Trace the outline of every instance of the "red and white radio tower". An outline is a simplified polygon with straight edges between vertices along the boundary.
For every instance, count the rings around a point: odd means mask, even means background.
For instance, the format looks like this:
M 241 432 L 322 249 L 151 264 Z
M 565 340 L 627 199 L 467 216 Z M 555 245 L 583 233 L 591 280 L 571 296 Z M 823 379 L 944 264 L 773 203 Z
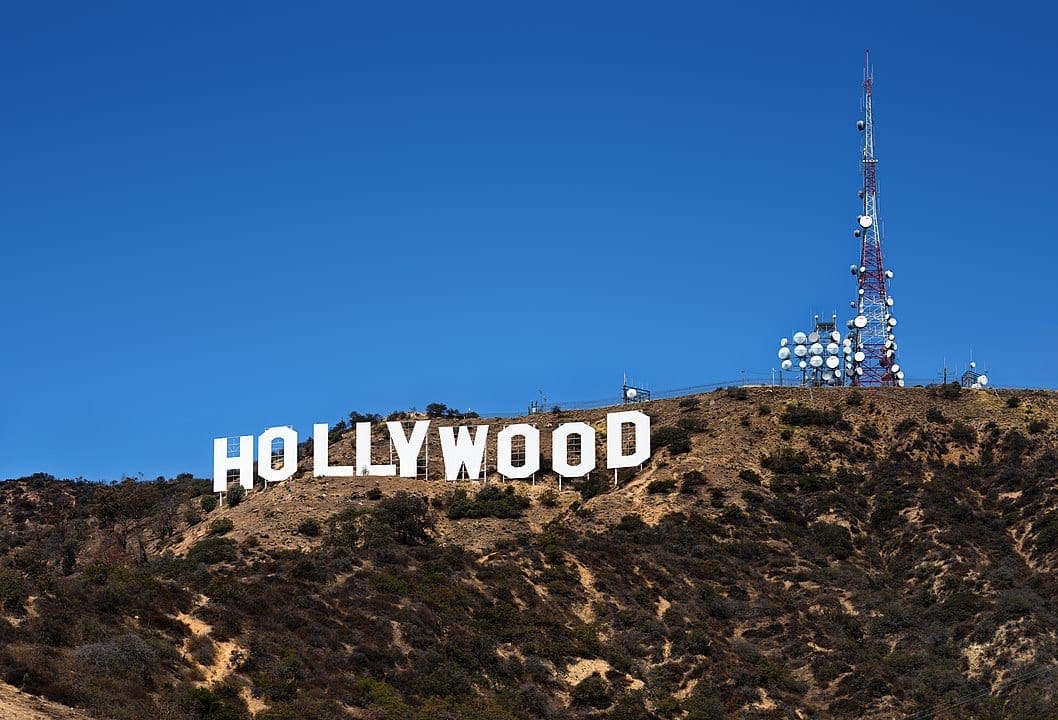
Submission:
M 897 322 L 892 313 L 893 300 L 888 291 L 888 282 L 894 273 L 884 268 L 881 232 L 878 214 L 877 186 L 872 103 L 872 77 L 868 53 L 866 57 L 864 77 L 863 118 L 856 123 L 864 138 L 862 157 L 863 187 L 859 194 L 863 202 L 862 212 L 858 217 L 854 235 L 861 240 L 860 263 L 849 268 L 858 280 L 857 299 L 850 303 L 857 315 L 848 322 L 849 333 L 844 343 L 846 355 L 846 373 L 853 386 L 904 386 L 904 374 L 896 360 L 897 345 L 894 332 Z

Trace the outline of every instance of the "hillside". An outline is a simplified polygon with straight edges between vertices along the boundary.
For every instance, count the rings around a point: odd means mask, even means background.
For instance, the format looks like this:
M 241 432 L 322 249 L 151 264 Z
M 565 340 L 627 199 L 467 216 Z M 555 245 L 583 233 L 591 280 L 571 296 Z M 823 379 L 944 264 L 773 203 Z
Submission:
M 0 483 L 0 678 L 0 716 L 115 719 L 284 718 L 615 718 L 1058 718 L 1058 581 L 1058 395 L 1043 391 L 959 392 L 951 388 L 837 389 L 745 388 L 644 404 L 653 424 L 654 454 L 641 470 L 622 474 L 618 489 L 606 470 L 557 491 L 555 475 L 542 472 L 535 482 L 444 483 L 432 464 L 430 480 L 311 478 L 307 463 L 291 481 L 250 493 L 236 506 L 203 510 L 210 483 L 188 477 L 102 487 L 38 476 Z M 532 416 L 541 427 L 570 420 L 599 423 L 606 410 Z M 349 461 L 351 433 L 333 438 L 332 461 Z

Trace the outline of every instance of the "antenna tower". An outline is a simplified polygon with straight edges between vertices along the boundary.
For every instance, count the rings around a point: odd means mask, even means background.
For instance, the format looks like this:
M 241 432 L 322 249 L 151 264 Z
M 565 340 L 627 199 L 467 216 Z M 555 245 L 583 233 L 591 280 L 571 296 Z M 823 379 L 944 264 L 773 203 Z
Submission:
M 858 386 L 903 386 L 903 372 L 896 360 L 897 346 L 894 333 L 897 319 L 892 314 L 893 300 L 888 291 L 888 281 L 893 275 L 892 270 L 886 270 L 883 263 L 882 240 L 878 212 L 876 168 L 877 162 L 874 151 L 874 137 L 872 95 L 873 78 L 867 52 L 865 56 L 864 91 L 862 108 L 863 118 L 857 122 L 857 127 L 863 134 L 862 166 L 863 188 L 858 192 L 863 204 L 854 234 L 861 242 L 860 263 L 850 268 L 858 283 L 857 298 L 849 304 L 857 313 L 848 323 L 851 351 L 846 354 L 846 366 L 851 384 Z

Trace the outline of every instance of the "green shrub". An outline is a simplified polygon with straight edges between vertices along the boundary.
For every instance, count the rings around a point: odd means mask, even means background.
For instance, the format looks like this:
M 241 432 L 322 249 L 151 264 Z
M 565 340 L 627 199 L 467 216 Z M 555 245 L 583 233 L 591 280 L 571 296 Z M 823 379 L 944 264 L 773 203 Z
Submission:
M 682 411 L 691 411 L 697 409 L 700 405 L 700 399 L 693 397 L 685 398 L 679 401 L 679 406 Z
M 572 688 L 571 696 L 572 704 L 576 706 L 585 706 L 603 710 L 612 704 L 612 697 L 609 685 L 597 672 L 589 676 Z
M 841 411 L 836 408 L 822 410 L 805 406 L 798 403 L 793 403 L 786 406 L 781 417 L 782 422 L 789 425 L 802 426 L 840 427 L 844 421 Z
M 236 485 L 227 491 L 227 499 L 229 507 L 234 507 L 240 504 L 245 497 L 246 491 L 241 485 Z
M 970 426 L 960 421 L 955 421 L 949 430 L 949 434 L 953 442 L 963 446 L 970 446 L 976 444 L 977 440 L 977 432 Z
M 846 404 L 850 406 L 860 406 L 863 402 L 863 395 L 861 391 L 855 389 L 850 391 L 846 398 Z
M 692 446 L 688 432 L 684 428 L 670 426 L 658 428 L 654 433 L 652 439 L 652 448 L 658 448 L 667 447 L 672 454 L 682 454 L 690 451 Z
M 651 494 L 671 492 L 676 489 L 676 480 L 673 478 L 658 478 L 660 479 L 652 480 L 647 486 L 646 491 Z
M 234 528 L 234 522 L 229 518 L 219 518 L 211 523 L 208 534 L 217 536 L 226 534 Z
M 503 488 L 497 485 L 485 485 L 471 500 L 466 491 L 461 489 L 449 494 L 447 498 L 447 515 L 450 519 L 494 517 L 499 518 L 512 518 L 521 517 L 530 504 L 529 498 L 517 494 L 511 486 Z M 557 504 L 557 494 L 555 498 Z
M 381 499 L 383 497 L 383 493 L 380 487 L 376 486 L 366 491 L 366 496 L 368 500 L 376 501 Z
M 297 526 L 297 530 L 298 534 L 308 537 L 318 537 L 321 532 L 321 527 L 319 522 L 314 518 L 305 518 Z
M 758 473 L 750 469 L 744 469 L 739 472 L 738 477 L 745 482 L 756 485 L 762 485 L 762 478 Z
M 706 484 L 706 477 L 703 472 L 696 470 L 684 472 L 681 478 L 680 492 L 685 493 L 691 493 L 695 492 L 696 488 Z
M 931 406 L 926 410 L 925 417 L 928 422 L 943 424 L 947 424 L 948 419 L 940 409 L 934 406 Z
M 745 387 L 733 386 L 725 388 L 725 396 L 732 399 L 742 401 L 748 399 L 748 392 Z
M 1007 400 L 1005 405 L 1009 408 L 1016 408 L 1020 406 L 1021 402 L 1020 397 L 1016 395 L 1011 395 Z
M 217 497 L 212 494 L 203 495 L 200 501 L 201 509 L 206 513 L 213 511 L 218 505 Z
M 542 506 L 551 508 L 556 507 L 559 503 L 559 498 L 558 494 L 554 489 L 548 488 L 539 495 L 538 499 L 538 503 Z
M 1034 420 L 1029 423 L 1027 429 L 1030 434 L 1038 434 L 1046 431 L 1049 427 L 1049 422 L 1044 419 L 1037 419 L 1039 420 Z
M 379 502 L 377 509 L 378 516 L 393 532 L 394 540 L 405 545 L 413 545 L 428 542 L 427 530 L 433 526 L 426 499 L 418 495 L 414 495 L 404 491 L 398 491 L 394 495 Z
M 187 556 L 188 560 L 195 563 L 200 562 L 210 564 L 225 561 L 232 561 L 236 559 L 236 543 L 228 538 L 212 536 L 203 539 L 194 544 L 189 550 Z

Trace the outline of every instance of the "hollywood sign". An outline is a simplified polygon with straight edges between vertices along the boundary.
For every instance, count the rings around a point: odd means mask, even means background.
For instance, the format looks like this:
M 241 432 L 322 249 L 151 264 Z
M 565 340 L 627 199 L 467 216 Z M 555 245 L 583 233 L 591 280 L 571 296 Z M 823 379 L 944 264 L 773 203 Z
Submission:
M 417 477 L 418 462 L 431 424 L 429 420 L 415 421 L 407 435 L 403 423 L 391 420 L 386 425 L 398 463 L 374 464 L 371 460 L 372 422 L 356 422 L 354 446 L 356 465 L 330 465 L 328 443 L 328 424 L 313 424 L 313 475 L 317 477 L 353 477 L 359 475 Z M 650 458 L 650 418 L 639 410 L 606 413 L 606 468 L 613 470 L 638 466 Z M 468 477 L 478 477 L 484 464 L 490 425 L 476 425 L 472 430 L 467 426 L 442 426 L 437 428 L 446 480 L 456 481 L 465 467 Z M 552 469 L 565 479 L 583 477 L 596 468 L 596 430 L 585 422 L 569 422 L 558 425 L 552 432 Z M 540 431 L 532 425 L 520 423 L 503 427 L 496 435 L 496 470 L 507 478 L 522 479 L 532 477 L 541 468 Z M 268 461 L 259 463 L 257 473 L 266 483 L 286 481 L 297 471 L 298 434 L 292 427 L 278 426 L 267 429 L 257 437 L 257 457 Z M 254 479 L 254 435 L 238 437 L 238 453 L 228 454 L 229 438 L 214 438 L 214 492 L 227 492 L 228 470 L 237 471 L 241 487 L 252 490 Z M 522 438 L 525 450 L 523 464 L 514 465 L 514 438 Z M 569 444 L 572 437 L 578 437 L 581 451 L 576 463 L 571 463 Z M 282 447 L 279 466 L 273 467 L 273 447 L 277 440 Z M 626 429 L 630 430 L 631 449 L 625 447 Z

